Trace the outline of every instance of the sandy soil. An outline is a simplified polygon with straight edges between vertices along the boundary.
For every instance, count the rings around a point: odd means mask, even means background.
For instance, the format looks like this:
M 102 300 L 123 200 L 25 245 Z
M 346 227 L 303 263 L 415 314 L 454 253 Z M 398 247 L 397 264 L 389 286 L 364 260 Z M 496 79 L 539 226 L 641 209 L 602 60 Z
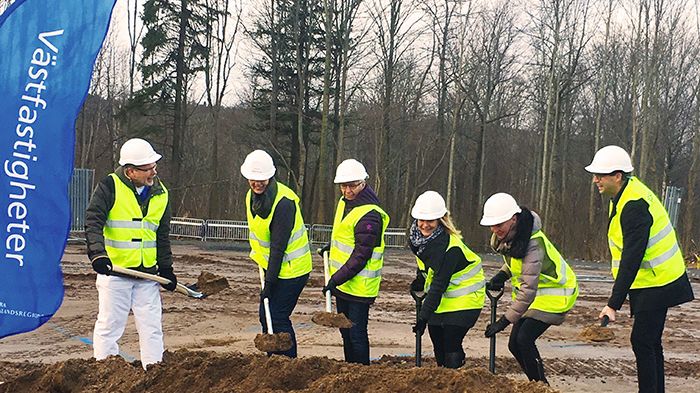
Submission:
M 177 293 L 163 292 L 165 345 L 168 351 L 163 366 L 145 375 L 140 368 L 119 358 L 98 362 L 92 360 L 91 336 L 97 312 L 96 280 L 81 245 L 68 245 L 63 258 L 65 296 L 62 307 L 47 324 L 32 332 L 6 338 L 0 341 L 0 391 L 161 391 L 167 381 L 192 391 L 272 391 L 276 390 L 333 391 L 463 391 L 471 386 L 480 391 L 549 391 L 541 385 L 528 384 L 507 349 L 507 334 L 499 334 L 497 345 L 497 373 L 509 378 L 494 377 L 486 372 L 489 341 L 482 336 L 489 317 L 488 303 L 476 325 L 468 334 L 463 344 L 468 358 L 466 367 L 459 373 L 434 367 L 431 344 L 427 334 L 423 340 L 424 369 L 414 369 L 415 338 L 410 329 L 415 317 L 415 303 L 407 291 L 416 269 L 414 260 L 407 250 L 389 250 L 386 260 L 380 296 L 370 312 L 369 330 L 373 363 L 371 367 L 349 366 L 342 362 L 343 352 L 338 330 L 312 324 L 311 317 L 325 307 L 321 289 L 323 277 L 320 257 L 314 256 L 314 269 L 293 316 L 299 344 L 300 360 L 261 357 L 252 341 L 260 330 L 258 318 L 259 281 L 257 270 L 241 245 L 188 242 L 173 244 L 175 270 L 181 283 L 195 283 L 203 271 L 225 277 L 232 286 L 204 299 L 193 299 Z M 578 302 L 563 325 L 550 328 L 538 342 L 552 388 L 565 392 L 628 392 L 636 390 L 634 357 L 629 344 L 631 321 L 626 307 L 616 321 L 609 325 L 615 336 L 610 342 L 587 342 L 579 334 L 594 322 L 611 289 L 611 282 L 583 281 Z M 697 323 L 700 312 L 700 303 L 695 301 L 669 311 L 664 338 L 668 392 L 700 391 L 700 327 Z M 121 342 L 122 356 L 129 361 L 138 360 L 138 337 L 131 317 Z M 574 263 L 574 269 L 581 278 L 608 279 L 608 272 L 603 265 Z M 487 278 L 501 265 L 495 256 L 484 256 Z M 498 304 L 500 314 L 510 302 L 505 295 Z M 693 278 L 695 294 L 700 294 L 699 280 Z M 311 371 L 294 374 L 297 369 Z

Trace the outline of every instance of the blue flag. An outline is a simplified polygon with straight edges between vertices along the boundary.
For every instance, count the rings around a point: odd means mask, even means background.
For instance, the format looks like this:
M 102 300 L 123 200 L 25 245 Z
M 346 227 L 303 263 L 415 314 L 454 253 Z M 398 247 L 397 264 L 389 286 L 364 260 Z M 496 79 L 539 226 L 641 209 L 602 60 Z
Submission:
M 60 306 L 63 296 L 63 281 L 60 265 L 70 226 L 69 182 L 73 166 L 75 121 L 87 94 L 94 63 L 107 31 L 115 0 L 17 0 L 0 17 L 0 161 L 2 168 L 0 182 L 0 331 L 0 337 L 33 330 L 49 320 Z

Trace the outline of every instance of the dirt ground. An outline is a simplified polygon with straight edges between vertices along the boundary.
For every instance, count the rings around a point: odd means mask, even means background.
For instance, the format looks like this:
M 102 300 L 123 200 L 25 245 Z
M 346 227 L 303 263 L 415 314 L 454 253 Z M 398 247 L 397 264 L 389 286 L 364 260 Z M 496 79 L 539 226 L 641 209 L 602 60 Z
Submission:
M 184 390 L 194 392 L 304 391 L 308 392 L 405 391 L 549 392 L 636 392 L 634 356 L 629 344 L 631 321 L 626 306 L 617 321 L 609 325 L 615 337 L 610 342 L 587 342 L 579 334 L 595 320 L 610 291 L 609 273 L 603 264 L 573 263 L 574 269 L 582 280 L 579 300 L 563 325 L 551 327 L 538 342 L 552 390 L 540 384 L 528 383 L 507 349 L 508 329 L 497 337 L 497 376 L 487 372 L 489 341 L 482 336 L 490 314 L 487 303 L 480 319 L 463 341 L 468 363 L 459 371 L 440 369 L 434 365 L 430 340 L 426 334 L 423 339 L 424 368 L 414 368 L 415 340 L 410 327 L 415 318 L 415 303 L 407 291 L 415 271 L 415 261 L 407 250 L 391 250 L 387 253 L 380 296 L 370 311 L 369 331 L 373 363 L 370 367 L 344 364 L 340 334 L 336 329 L 319 326 L 311 322 L 312 315 L 325 307 L 321 290 L 323 277 L 320 257 L 314 255 L 314 270 L 292 317 L 297 332 L 299 359 L 268 358 L 255 349 L 253 340 L 260 329 L 258 318 L 259 280 L 257 270 L 248 257 L 243 245 L 190 242 L 176 242 L 173 247 L 175 270 L 181 283 L 195 283 L 203 271 L 225 277 L 231 286 L 204 299 L 193 299 L 178 293 L 163 292 L 163 325 L 167 352 L 163 363 L 144 373 L 138 362 L 138 337 L 131 317 L 121 341 L 121 356 L 97 362 L 92 358 L 91 338 L 97 311 L 96 280 L 81 244 L 68 245 L 63 258 L 65 296 L 61 308 L 50 321 L 35 331 L 0 340 L 0 392 L 48 391 L 63 392 L 147 392 Z M 664 336 L 667 392 L 700 391 L 700 327 L 700 302 L 695 301 L 670 310 Z M 484 261 L 487 278 L 500 266 L 497 257 L 486 255 Z M 692 271 L 695 294 L 700 294 L 698 271 Z M 500 315 L 510 300 L 504 295 L 499 304 Z

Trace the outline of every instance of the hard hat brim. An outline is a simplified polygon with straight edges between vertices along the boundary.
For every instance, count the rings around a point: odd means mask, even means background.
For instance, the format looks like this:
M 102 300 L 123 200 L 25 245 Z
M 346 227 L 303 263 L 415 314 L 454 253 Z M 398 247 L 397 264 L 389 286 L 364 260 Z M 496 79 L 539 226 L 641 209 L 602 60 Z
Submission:
M 122 166 L 129 165 L 138 166 L 150 164 L 154 163 L 161 159 L 163 157 L 159 154 L 154 152 L 151 156 L 137 160 L 129 161 L 131 160 L 121 159 L 119 161 L 119 165 Z
M 366 175 L 362 177 L 358 176 L 336 176 L 334 180 L 334 184 L 341 184 L 356 181 L 363 181 L 367 179 L 369 177 Z
M 622 167 L 624 168 L 618 167 L 607 167 L 597 166 L 592 163 L 584 168 L 586 171 L 593 174 L 607 174 L 612 173 L 616 171 L 620 171 L 628 173 L 632 172 L 634 168 L 632 166 Z
M 247 180 L 258 181 L 264 181 L 270 179 L 275 175 L 277 169 L 273 169 L 269 171 L 261 173 L 257 172 L 253 172 L 248 170 L 241 166 L 241 173 Z
M 439 219 L 443 217 L 447 214 L 447 210 L 443 210 L 445 211 L 431 213 L 416 211 L 415 207 L 414 207 L 411 212 L 411 216 L 415 219 L 420 220 L 435 220 Z
M 480 220 L 480 225 L 485 226 L 489 226 L 498 225 L 503 223 L 507 221 L 516 214 L 521 212 L 523 210 L 519 210 L 508 214 L 496 217 L 482 217 L 481 222 Z

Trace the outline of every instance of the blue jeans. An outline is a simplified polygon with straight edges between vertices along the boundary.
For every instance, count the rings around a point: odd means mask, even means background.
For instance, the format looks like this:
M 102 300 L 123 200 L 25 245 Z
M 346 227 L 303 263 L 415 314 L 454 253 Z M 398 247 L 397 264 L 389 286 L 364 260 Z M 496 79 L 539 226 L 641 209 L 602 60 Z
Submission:
M 309 278 L 309 274 L 291 279 L 279 279 L 272 288 L 269 303 L 273 329 L 274 333 L 281 333 L 286 332 L 290 334 L 293 343 L 292 348 L 286 351 L 278 352 L 269 352 L 268 355 L 276 354 L 287 356 L 293 358 L 297 357 L 297 346 L 295 334 L 290 318 L 300 295 Z M 259 309 L 259 317 L 263 333 L 267 333 L 264 306 L 261 298 Z
M 343 341 L 345 361 L 351 363 L 357 363 L 369 365 L 369 349 L 368 328 L 367 330 L 370 304 L 346 300 L 336 297 L 336 304 L 338 313 L 343 313 L 352 323 L 352 327 L 348 329 L 340 329 L 341 334 Z

